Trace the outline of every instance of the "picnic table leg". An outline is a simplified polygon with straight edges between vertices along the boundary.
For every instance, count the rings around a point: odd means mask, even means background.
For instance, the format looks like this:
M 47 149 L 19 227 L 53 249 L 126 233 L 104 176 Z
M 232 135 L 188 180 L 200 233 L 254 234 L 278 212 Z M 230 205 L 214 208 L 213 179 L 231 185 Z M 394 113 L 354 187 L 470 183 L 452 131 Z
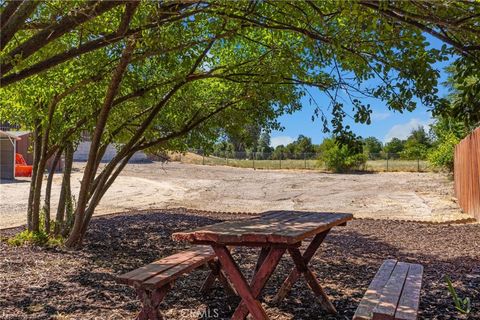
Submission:
M 271 247 L 262 247 L 260 251 L 258 259 L 255 267 L 254 272 L 252 276 L 252 279 L 258 271 L 261 266 L 265 260 L 265 259 L 270 251 Z M 261 295 L 260 293 L 257 297 L 257 299 L 261 300 Z
M 159 320 L 164 319 L 158 307 L 165 296 L 172 287 L 174 283 L 168 283 L 168 284 L 152 291 L 141 288 L 136 288 L 137 295 L 142 303 L 142 308 L 140 312 L 137 317 L 138 320 Z
M 254 275 L 251 282 L 251 291 L 254 297 L 257 298 L 260 296 L 261 291 L 264 287 L 271 275 L 275 269 L 286 250 L 286 248 L 273 248 L 266 250 L 262 250 L 262 252 L 268 252 L 263 258 L 262 254 L 259 258 L 259 263 L 256 264 L 259 266 Z M 242 299 L 242 301 L 235 311 L 232 317 L 232 320 L 241 320 L 245 319 L 249 312 L 246 304 Z
M 292 270 L 275 297 L 273 301 L 275 303 L 280 303 L 285 297 L 289 292 L 295 283 L 299 278 L 301 274 L 295 266 Z M 316 235 L 307 248 L 304 253 L 302 257 L 305 265 L 307 265 L 318 249 L 321 244 L 324 240 L 330 230 L 330 229 Z
M 217 258 L 213 261 L 208 262 L 208 266 L 209 266 L 211 270 L 209 274 L 203 284 L 201 290 L 205 294 L 211 287 L 217 278 L 220 282 L 226 291 L 229 295 L 236 295 L 236 293 L 228 281 L 221 270 L 220 264 Z
M 259 320 L 267 320 L 268 316 L 258 300 L 254 296 L 251 289 L 246 280 L 233 259 L 231 255 L 229 250 L 225 246 L 213 244 L 212 247 L 215 252 L 226 275 L 230 280 L 239 295 L 245 303 L 248 310 L 252 315 L 254 319 Z
M 304 259 L 299 249 L 297 248 L 289 248 L 288 250 L 293 260 L 298 271 L 303 274 L 309 286 L 319 299 L 320 304 L 324 310 L 330 313 L 334 314 L 338 313 L 333 305 L 329 300 L 327 296 L 318 282 L 313 271 L 309 268 Z
M 270 251 L 270 247 L 262 247 L 256 264 L 255 269 L 255 273 L 257 272 L 260 267 L 263 263 L 265 259 Z
M 280 303 L 284 299 L 300 276 L 300 274 L 297 269 L 298 268 L 293 268 L 289 275 L 282 285 L 282 286 L 273 300 L 274 303 Z M 306 265 L 310 261 L 330 230 L 330 229 L 316 235 L 309 245 L 305 251 L 303 255 L 303 260 L 304 258 Z

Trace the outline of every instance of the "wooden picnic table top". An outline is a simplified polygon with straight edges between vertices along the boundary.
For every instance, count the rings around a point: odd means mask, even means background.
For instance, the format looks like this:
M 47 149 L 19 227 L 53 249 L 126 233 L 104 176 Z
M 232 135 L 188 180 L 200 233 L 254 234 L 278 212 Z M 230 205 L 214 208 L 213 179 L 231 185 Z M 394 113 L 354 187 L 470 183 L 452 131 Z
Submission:
M 177 241 L 188 241 L 194 243 L 216 243 L 225 245 L 274 244 L 289 245 L 298 243 L 305 239 L 330 229 L 335 226 L 342 225 L 353 218 L 353 214 L 345 213 L 311 212 L 285 211 L 271 211 L 258 217 L 249 219 L 231 220 L 220 223 L 202 227 L 189 231 L 178 232 L 173 234 L 172 238 Z

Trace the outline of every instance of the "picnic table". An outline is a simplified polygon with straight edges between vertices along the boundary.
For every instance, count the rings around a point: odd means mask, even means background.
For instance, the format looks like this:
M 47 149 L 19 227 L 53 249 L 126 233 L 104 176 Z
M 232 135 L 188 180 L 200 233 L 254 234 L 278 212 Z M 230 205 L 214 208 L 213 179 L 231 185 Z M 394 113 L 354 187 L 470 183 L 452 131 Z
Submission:
M 325 311 L 332 313 L 336 313 L 335 307 L 332 305 L 309 265 L 310 261 L 330 230 L 336 226 L 344 225 L 353 218 L 352 214 L 342 213 L 329 213 L 282 211 L 272 211 L 252 219 L 233 220 L 203 227 L 191 231 L 179 232 L 172 234 L 173 239 L 177 241 L 187 241 L 193 244 L 201 244 L 211 246 L 220 263 L 221 268 L 242 300 L 231 319 L 243 319 L 250 313 L 254 319 L 268 319 L 267 314 L 258 299 L 262 290 L 284 254 L 287 250 L 295 265 L 275 297 L 275 302 L 280 302 L 288 293 L 296 281 L 303 275 L 310 288 L 319 299 L 320 304 Z M 261 248 L 253 276 L 249 285 L 232 256 L 229 248 L 238 246 L 255 247 Z M 311 237 L 311 241 L 303 253 L 299 249 L 302 243 Z

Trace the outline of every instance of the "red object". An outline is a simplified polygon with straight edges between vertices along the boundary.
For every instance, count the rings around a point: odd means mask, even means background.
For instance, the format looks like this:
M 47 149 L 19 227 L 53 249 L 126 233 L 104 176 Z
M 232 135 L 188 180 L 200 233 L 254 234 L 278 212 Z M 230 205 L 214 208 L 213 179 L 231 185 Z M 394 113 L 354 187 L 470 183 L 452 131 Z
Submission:
M 31 177 L 32 175 L 32 166 L 27 164 L 24 158 L 21 154 L 17 153 L 15 155 L 15 176 L 18 177 Z
M 295 266 L 279 291 L 277 301 L 281 301 L 288 293 L 295 282 L 302 276 L 317 297 L 322 308 L 332 314 L 338 313 L 319 283 L 309 264 L 312 258 L 332 227 L 344 225 L 353 218 L 352 214 L 279 211 L 273 211 L 256 218 L 230 221 L 203 227 L 190 231 L 177 232 L 172 235 L 174 241 L 187 241 L 193 244 L 210 245 L 216 254 L 222 270 L 242 300 L 231 319 L 245 319 L 250 313 L 254 319 L 269 319 L 259 300 L 261 291 L 278 264 L 282 256 L 287 250 L 293 261 Z M 250 284 L 246 279 L 232 257 L 230 250 L 227 246 L 238 246 L 258 247 L 262 248 Z M 303 253 L 299 249 L 302 241 L 307 241 L 311 236 L 315 236 Z

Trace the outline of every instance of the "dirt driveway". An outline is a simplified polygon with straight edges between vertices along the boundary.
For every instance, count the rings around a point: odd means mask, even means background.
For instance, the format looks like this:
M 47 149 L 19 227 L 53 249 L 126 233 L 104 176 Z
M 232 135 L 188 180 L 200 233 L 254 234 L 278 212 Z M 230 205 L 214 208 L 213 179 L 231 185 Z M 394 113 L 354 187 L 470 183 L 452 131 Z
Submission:
M 106 194 L 95 214 L 104 214 L 132 210 L 173 208 L 178 207 L 213 211 L 258 213 L 264 211 L 278 209 L 321 211 L 351 212 L 358 218 L 367 218 L 443 222 L 469 219 L 468 215 L 462 214 L 454 200 L 452 182 L 443 174 L 427 173 L 330 174 L 312 171 L 264 170 L 243 169 L 219 166 L 204 166 L 173 162 L 165 165 L 155 162 L 143 164 L 129 164 L 121 175 Z M 25 223 L 26 202 L 28 198 L 29 182 L 24 180 L 0 185 L 0 228 L 17 226 Z M 83 163 L 76 163 L 72 181 L 75 193 L 78 190 Z M 57 175 L 54 180 L 52 205 L 55 210 L 60 187 L 61 175 Z

